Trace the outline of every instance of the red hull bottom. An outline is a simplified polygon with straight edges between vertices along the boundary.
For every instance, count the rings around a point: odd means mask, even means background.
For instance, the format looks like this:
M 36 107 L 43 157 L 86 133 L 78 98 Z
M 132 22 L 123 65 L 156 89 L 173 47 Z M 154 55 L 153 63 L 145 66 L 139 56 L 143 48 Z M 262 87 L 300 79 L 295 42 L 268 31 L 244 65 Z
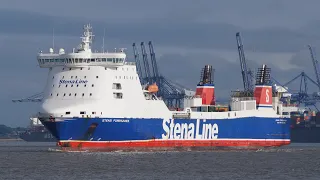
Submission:
M 277 147 L 291 144 L 290 143 L 290 140 L 152 140 L 148 141 L 133 141 L 119 142 L 105 141 L 101 142 L 97 141 L 62 141 L 58 142 L 58 146 L 65 150 L 71 151 L 74 150 L 105 151 L 115 151 L 119 150 L 126 151 L 168 151 L 173 150 L 175 151 L 180 150 L 184 151 L 200 150 L 207 150 L 230 149 L 228 148 L 237 149 L 259 149 L 263 147 Z

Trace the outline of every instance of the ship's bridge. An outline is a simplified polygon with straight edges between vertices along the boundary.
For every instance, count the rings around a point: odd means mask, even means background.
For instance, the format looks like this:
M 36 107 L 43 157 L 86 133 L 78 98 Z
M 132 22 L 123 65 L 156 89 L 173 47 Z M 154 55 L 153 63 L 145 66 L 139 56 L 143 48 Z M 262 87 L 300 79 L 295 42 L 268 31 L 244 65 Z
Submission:
M 132 62 L 126 62 L 126 55 L 122 50 L 121 52 L 101 53 L 72 53 L 66 54 L 40 53 L 39 54 L 37 59 L 38 59 L 39 66 L 43 68 L 48 68 L 56 66 L 78 67 L 89 66 L 104 66 L 108 67 L 113 66 L 131 65 L 135 65 L 136 64 Z
M 113 52 L 92 52 L 91 47 L 93 35 L 91 30 L 93 28 L 89 25 L 84 26 L 84 32 L 83 37 L 81 37 L 82 41 L 77 48 L 78 49 L 73 49 L 73 53 L 65 53 L 64 49 L 60 48 L 58 53 L 54 53 L 54 49 L 52 48 L 49 49 L 49 53 L 44 53 L 41 51 L 38 55 L 37 59 L 40 67 L 45 68 L 49 68 L 57 66 L 77 67 L 90 66 L 103 66 L 107 67 L 127 65 L 136 65 L 130 62 L 126 64 L 126 55 L 123 47 L 118 50 L 115 49 Z

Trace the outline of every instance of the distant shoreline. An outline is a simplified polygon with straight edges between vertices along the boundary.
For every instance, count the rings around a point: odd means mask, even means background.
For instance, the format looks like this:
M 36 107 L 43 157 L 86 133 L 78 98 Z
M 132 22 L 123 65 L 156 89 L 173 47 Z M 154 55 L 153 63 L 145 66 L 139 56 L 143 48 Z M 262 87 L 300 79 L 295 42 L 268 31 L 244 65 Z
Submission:
M 0 141 L 24 141 L 22 139 L 18 138 L 2 138 L 4 139 L 0 138 Z

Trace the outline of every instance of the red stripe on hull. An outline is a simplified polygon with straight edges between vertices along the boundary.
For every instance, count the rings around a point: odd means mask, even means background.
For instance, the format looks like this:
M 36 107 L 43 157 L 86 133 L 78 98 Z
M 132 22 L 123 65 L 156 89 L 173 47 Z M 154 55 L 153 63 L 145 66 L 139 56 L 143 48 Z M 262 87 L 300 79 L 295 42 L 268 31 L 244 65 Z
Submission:
M 277 141 L 267 140 L 266 141 L 260 140 L 213 140 L 211 141 L 207 140 L 203 141 L 199 140 L 176 140 L 172 141 L 168 140 L 162 141 L 156 140 L 152 141 L 143 141 L 121 142 L 110 142 L 80 141 L 58 142 L 58 146 L 62 147 L 62 148 L 78 150 L 80 149 L 87 150 L 104 150 L 108 151 L 117 150 L 136 150 L 141 149 L 145 150 L 150 149 L 163 149 L 167 150 L 171 149 L 176 150 L 174 149 L 193 148 L 200 148 L 229 147 L 242 147 L 248 149 L 248 148 L 271 147 L 276 147 L 290 144 L 290 140 Z

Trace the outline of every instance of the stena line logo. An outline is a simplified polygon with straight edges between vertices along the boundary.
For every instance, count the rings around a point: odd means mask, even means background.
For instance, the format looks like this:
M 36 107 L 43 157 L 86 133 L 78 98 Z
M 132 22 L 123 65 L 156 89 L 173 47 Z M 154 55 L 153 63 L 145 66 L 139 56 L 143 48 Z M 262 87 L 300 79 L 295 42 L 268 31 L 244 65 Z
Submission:
M 82 79 L 79 80 L 75 79 L 77 80 L 61 80 L 60 79 L 59 84 L 85 84 L 89 81 L 87 80 L 80 80 Z
M 203 120 L 197 119 L 196 123 L 189 122 L 187 123 L 174 123 L 174 120 L 168 119 L 164 119 L 162 124 L 164 132 L 166 133 L 162 134 L 162 139 L 217 139 L 218 137 L 218 126 L 216 123 L 212 124 L 210 123 L 206 123 L 206 120 Z

